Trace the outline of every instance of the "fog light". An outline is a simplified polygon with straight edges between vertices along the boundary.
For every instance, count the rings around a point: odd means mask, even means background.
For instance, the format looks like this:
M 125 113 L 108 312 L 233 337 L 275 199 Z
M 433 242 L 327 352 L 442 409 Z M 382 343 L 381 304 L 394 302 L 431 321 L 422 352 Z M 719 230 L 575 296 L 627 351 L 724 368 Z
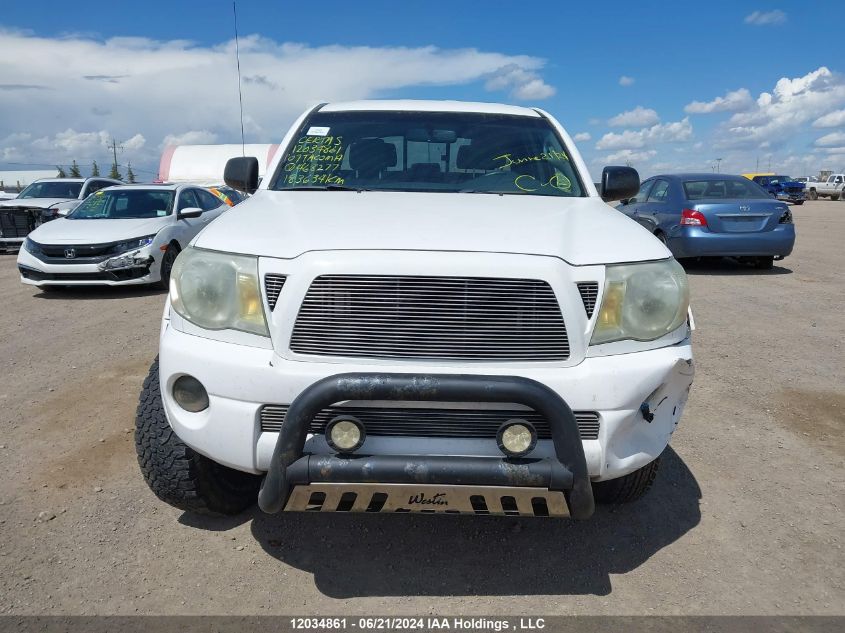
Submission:
M 522 456 L 534 449 L 537 439 L 537 435 L 535 429 L 529 422 L 519 419 L 513 419 L 506 422 L 501 426 L 497 434 L 497 442 L 500 449 L 509 456 Z
M 195 378 L 189 375 L 185 375 L 180 377 L 174 382 L 172 391 L 174 399 L 184 409 L 190 412 L 198 412 L 208 408 L 209 404 L 208 394 L 203 385 Z
M 366 437 L 364 426 L 360 421 L 351 416 L 338 416 L 330 421 L 327 425 L 326 430 L 326 438 L 329 445 L 340 453 L 351 453 L 358 449 L 363 443 Z

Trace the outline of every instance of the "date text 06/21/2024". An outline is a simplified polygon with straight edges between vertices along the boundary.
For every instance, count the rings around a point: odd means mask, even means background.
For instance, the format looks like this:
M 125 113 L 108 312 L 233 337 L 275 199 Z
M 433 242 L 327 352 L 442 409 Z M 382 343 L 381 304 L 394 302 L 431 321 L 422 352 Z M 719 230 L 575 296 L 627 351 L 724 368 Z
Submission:
M 358 618 L 334 617 L 295 617 L 290 619 L 290 625 L 295 630 L 339 630 L 356 629 L 365 631 L 372 630 L 447 630 L 470 631 L 491 631 L 498 632 L 508 630 L 541 630 L 545 628 L 545 620 L 541 618 L 489 618 L 477 617 L 473 618 L 453 617 L 371 617 Z

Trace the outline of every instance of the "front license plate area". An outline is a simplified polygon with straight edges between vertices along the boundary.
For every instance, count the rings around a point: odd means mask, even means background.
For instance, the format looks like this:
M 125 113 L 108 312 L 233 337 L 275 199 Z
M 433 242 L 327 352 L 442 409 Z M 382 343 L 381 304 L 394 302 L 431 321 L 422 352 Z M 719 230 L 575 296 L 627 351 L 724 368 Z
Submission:
M 364 484 L 315 483 L 294 487 L 284 511 L 329 512 L 376 512 L 470 514 L 483 514 L 507 516 L 537 516 L 566 517 L 570 515 L 564 493 L 541 488 L 516 488 L 508 487 L 456 486 L 368 483 Z

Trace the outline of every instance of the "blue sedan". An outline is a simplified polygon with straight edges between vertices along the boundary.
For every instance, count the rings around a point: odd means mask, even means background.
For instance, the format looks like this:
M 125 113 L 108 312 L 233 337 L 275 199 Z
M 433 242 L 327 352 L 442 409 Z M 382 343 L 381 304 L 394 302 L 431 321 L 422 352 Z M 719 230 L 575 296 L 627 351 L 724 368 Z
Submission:
M 795 239 L 795 230 L 789 205 L 774 199 L 757 184 L 743 177 L 709 173 L 705 174 L 658 175 L 643 182 L 637 196 L 623 201 L 617 208 L 649 230 L 668 247 L 677 258 L 728 256 L 753 261 L 758 268 L 771 268 L 775 259 L 781 260 L 792 252 Z

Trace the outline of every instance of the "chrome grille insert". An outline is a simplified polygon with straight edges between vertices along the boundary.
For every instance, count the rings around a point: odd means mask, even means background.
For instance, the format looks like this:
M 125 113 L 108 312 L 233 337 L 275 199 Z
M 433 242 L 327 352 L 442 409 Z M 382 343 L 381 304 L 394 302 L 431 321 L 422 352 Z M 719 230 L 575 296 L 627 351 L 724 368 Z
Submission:
M 598 288 L 598 282 L 578 282 L 577 284 L 584 306 L 588 318 L 592 317 L 597 300 Z
M 468 514 L 563 517 L 570 516 L 564 493 L 541 488 L 464 486 L 364 483 L 313 483 L 308 485 L 294 486 L 284 511 L 339 512 L 374 512 Z
M 500 425 L 511 418 L 521 418 L 530 421 L 536 429 L 540 439 L 551 439 L 551 434 L 548 422 L 536 411 L 521 409 L 476 409 L 404 407 L 345 406 L 331 406 L 319 412 L 310 425 L 308 433 L 323 434 L 327 423 L 333 418 L 341 414 L 351 415 L 361 420 L 366 428 L 367 436 L 398 436 L 494 439 Z M 279 432 L 289 405 L 264 405 L 260 411 L 261 432 Z M 581 440 L 598 440 L 600 424 L 599 413 L 591 411 L 574 411 Z
M 328 275 L 316 278 L 312 283 L 301 306 L 292 332 L 290 350 L 302 354 L 367 358 L 484 361 L 558 361 L 568 359 L 570 350 L 566 328 L 555 294 L 547 282 L 538 280 L 495 278 L 403 276 Z
M 277 301 L 286 279 L 286 275 L 274 274 L 266 274 L 264 280 L 265 288 L 268 304 L 271 310 L 274 309 Z

